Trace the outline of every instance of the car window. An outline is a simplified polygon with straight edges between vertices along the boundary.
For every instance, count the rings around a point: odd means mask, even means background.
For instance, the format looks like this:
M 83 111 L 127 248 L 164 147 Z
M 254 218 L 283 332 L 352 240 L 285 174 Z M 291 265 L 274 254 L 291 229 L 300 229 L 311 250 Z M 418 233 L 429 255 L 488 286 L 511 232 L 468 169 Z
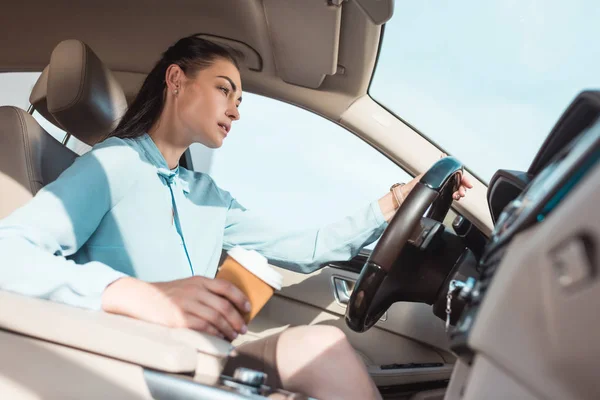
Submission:
M 382 154 L 344 128 L 313 113 L 279 101 L 245 92 L 243 103 L 240 108 L 241 119 L 233 124 L 232 128 L 222 147 L 214 151 L 198 144 L 191 146 L 191 153 L 194 169 L 209 173 L 220 187 L 231 192 L 245 207 L 261 213 L 267 219 L 274 223 L 285 224 L 292 228 L 318 227 L 349 215 L 384 195 L 394 182 L 405 182 L 411 179 L 408 174 Z
M 29 106 L 29 96 L 34 85 L 41 73 L 31 72 L 18 73 L 7 72 L 3 73 L 0 73 L 0 106 L 15 106 L 26 110 Z
M 394 17 L 386 24 L 376 70 L 369 92 L 372 97 L 447 151 L 461 159 L 471 170 L 487 181 L 498 168 L 526 170 L 546 136 L 567 106 L 581 90 L 598 88 L 599 82 L 600 57 L 595 40 L 600 34 L 600 9 L 594 0 L 569 2 L 552 0 L 542 2 L 533 0 L 486 2 L 472 0 L 453 2 L 424 0 L 398 3 Z

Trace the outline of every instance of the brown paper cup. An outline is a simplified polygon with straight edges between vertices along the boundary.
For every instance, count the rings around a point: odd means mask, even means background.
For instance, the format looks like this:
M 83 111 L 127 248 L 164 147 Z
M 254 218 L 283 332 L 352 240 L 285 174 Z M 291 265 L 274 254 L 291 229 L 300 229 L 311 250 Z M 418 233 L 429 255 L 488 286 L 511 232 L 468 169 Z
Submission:
M 249 251 L 240 247 L 236 247 L 228 252 L 228 255 L 218 272 L 216 278 L 227 280 L 237 286 L 249 299 L 251 306 L 251 311 L 242 315 L 247 324 L 254 318 L 274 293 L 275 290 L 280 290 L 282 281 L 282 276 L 275 270 L 269 266 L 266 258 L 254 251 Z

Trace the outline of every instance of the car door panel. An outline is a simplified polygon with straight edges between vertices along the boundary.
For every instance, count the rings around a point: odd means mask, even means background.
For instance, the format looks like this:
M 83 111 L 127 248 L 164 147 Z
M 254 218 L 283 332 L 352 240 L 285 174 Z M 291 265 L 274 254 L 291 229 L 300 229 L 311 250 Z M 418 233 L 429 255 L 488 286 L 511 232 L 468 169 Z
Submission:
M 280 292 L 280 296 L 296 300 L 313 306 L 319 309 L 328 311 L 343 320 L 346 308 L 338 302 L 335 295 L 334 278 L 355 281 L 358 277 L 357 273 L 327 266 L 309 275 L 298 274 L 287 270 L 277 269 L 284 277 L 284 286 Z M 448 351 L 448 339 L 445 333 L 443 321 L 433 315 L 429 305 L 417 303 L 396 303 L 389 308 L 386 321 L 379 321 L 375 327 L 399 335 L 444 351 Z
M 387 319 L 378 323 L 367 332 L 357 333 L 348 328 L 344 319 L 345 307 L 338 302 L 334 293 L 334 277 L 353 281 L 358 278 L 358 273 L 327 266 L 318 271 L 307 275 L 277 268 L 285 279 L 282 289 L 265 306 L 249 326 L 249 332 L 235 341 L 235 345 L 280 332 L 291 326 L 323 324 L 338 327 L 345 333 L 350 343 L 365 362 L 372 377 L 378 385 L 394 385 L 430 381 L 444 380 L 450 377 L 454 358 L 448 351 L 448 343 L 443 327 L 443 322 L 433 315 L 430 306 L 416 303 L 396 303 L 388 311 Z M 380 369 L 383 364 L 433 364 L 440 366 L 424 368 L 406 368 Z

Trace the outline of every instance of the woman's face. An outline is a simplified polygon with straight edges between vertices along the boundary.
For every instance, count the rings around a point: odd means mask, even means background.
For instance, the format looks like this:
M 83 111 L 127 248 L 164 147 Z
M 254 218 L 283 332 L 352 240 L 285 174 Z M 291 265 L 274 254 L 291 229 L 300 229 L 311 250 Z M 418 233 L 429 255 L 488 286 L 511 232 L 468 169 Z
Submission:
M 242 99 L 242 91 L 240 74 L 235 65 L 227 59 L 216 58 L 211 66 L 200 71 L 193 77 L 182 76 L 182 83 L 175 97 L 176 115 L 178 122 L 188 138 L 193 142 L 201 143 L 210 148 L 217 148 L 221 146 L 231 129 L 232 123 L 240 118 L 238 108 Z

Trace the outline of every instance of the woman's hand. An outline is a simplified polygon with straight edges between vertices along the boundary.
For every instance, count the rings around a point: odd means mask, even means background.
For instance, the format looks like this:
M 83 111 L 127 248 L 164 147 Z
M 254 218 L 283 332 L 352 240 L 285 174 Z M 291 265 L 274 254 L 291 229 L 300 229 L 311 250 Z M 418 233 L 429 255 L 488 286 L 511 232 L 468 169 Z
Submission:
M 379 204 L 383 214 L 387 222 L 391 221 L 392 218 L 402 202 L 414 188 L 424 174 L 419 174 L 414 179 L 403 185 L 393 189 L 398 192 L 394 195 L 391 191 L 379 200 Z M 467 189 L 471 189 L 473 185 L 469 179 L 463 174 L 462 176 L 461 183 L 457 191 L 453 192 L 453 199 L 457 201 L 466 196 Z M 440 158 L 446 157 L 446 154 L 442 154 Z M 399 199 L 400 204 L 397 203 Z
M 124 315 L 138 319 L 171 327 L 182 328 L 187 328 L 232 340 L 236 338 L 239 333 L 246 333 L 247 329 L 242 314 L 250 310 L 250 304 L 246 296 L 235 286 L 227 281 L 196 276 L 184 279 L 166 282 L 154 283 L 149 283 L 129 277 L 119 279 L 106 288 L 102 297 L 102 309 L 107 312 Z
M 453 199 L 457 201 L 466 196 L 467 189 L 471 189 L 473 186 L 470 180 L 463 174 L 460 185 L 457 191 L 453 192 Z M 402 199 L 406 199 L 406 198 L 420 180 L 423 175 L 424 174 L 420 174 L 406 184 L 400 187 L 395 190 L 400 190 L 402 195 Z

